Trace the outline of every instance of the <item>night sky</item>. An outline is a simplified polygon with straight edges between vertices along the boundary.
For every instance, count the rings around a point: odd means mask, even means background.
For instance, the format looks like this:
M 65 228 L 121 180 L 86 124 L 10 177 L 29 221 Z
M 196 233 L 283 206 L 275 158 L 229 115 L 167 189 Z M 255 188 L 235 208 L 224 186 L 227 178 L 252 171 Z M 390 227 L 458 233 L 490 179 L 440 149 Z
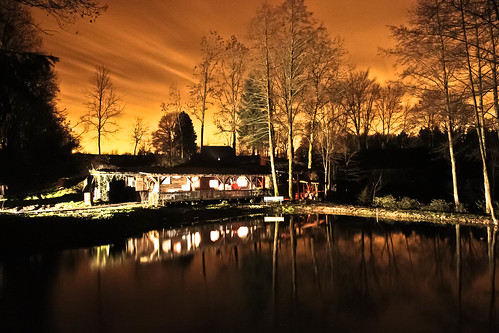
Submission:
M 99 64 L 109 68 L 116 92 L 121 96 L 126 106 L 125 115 L 119 122 L 121 131 L 103 143 L 103 152 L 117 151 L 121 153 L 130 152 L 133 148 L 130 137 L 131 128 L 136 116 L 142 116 L 152 130 L 156 130 L 161 114 L 160 104 L 167 96 L 170 84 L 176 83 L 183 93 L 185 102 L 188 96 L 187 84 L 191 83 L 193 67 L 200 61 L 200 38 L 211 30 L 215 30 L 225 38 L 235 35 L 244 42 L 248 23 L 263 1 L 256 0 L 149 0 L 142 2 L 135 0 L 108 0 L 108 10 L 93 23 L 80 19 L 75 24 L 66 26 L 63 31 L 45 14 L 35 13 L 35 20 L 45 29 L 54 29 L 49 35 L 44 35 L 44 51 L 60 58 L 56 68 L 60 84 L 60 108 L 66 110 L 73 126 L 85 110 L 85 92 L 90 86 L 89 79 Z M 349 52 L 350 62 L 360 68 L 370 68 L 372 75 L 382 82 L 388 79 L 394 79 L 393 60 L 378 55 L 378 48 L 391 46 L 387 25 L 401 25 L 407 20 L 407 11 L 415 0 L 305 0 L 306 4 L 316 19 L 324 23 L 332 37 L 338 35 L 343 38 L 345 47 Z M 220 138 L 213 135 L 214 127 L 210 116 L 207 125 L 205 144 L 223 144 Z M 83 151 L 96 153 L 97 147 L 90 134 L 85 134 L 81 141 Z M 195 131 L 199 132 L 200 123 L 193 117 Z M 271 3 L 279 4 L 283 1 L 271 0 Z

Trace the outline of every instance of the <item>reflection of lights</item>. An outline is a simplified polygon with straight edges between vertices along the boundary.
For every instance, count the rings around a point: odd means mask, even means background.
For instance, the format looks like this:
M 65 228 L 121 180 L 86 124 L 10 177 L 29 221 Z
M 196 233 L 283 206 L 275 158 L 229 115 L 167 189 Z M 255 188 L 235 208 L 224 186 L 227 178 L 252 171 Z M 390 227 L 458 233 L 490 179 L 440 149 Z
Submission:
M 248 180 L 244 177 L 239 177 L 237 180 L 237 185 L 240 187 L 247 187 L 248 185 Z
M 178 243 L 175 243 L 174 247 L 174 251 L 177 253 L 180 253 L 182 249 L 182 246 L 180 242 L 176 242 Z
M 248 227 L 240 227 L 237 232 L 237 234 L 240 238 L 244 238 L 248 235 L 249 231 Z
M 168 240 L 163 241 L 162 246 L 163 251 L 166 252 L 172 251 L 171 250 L 171 240 L 168 239 Z
M 218 188 L 219 184 L 218 180 L 214 179 L 216 180 L 210 180 L 209 183 L 209 187 L 212 188 Z
M 201 241 L 201 237 L 199 232 L 196 232 L 194 236 L 194 245 L 195 247 L 199 247 Z
M 220 236 L 220 232 L 217 230 L 215 230 L 210 232 L 210 239 L 212 242 L 216 242 L 219 238 Z

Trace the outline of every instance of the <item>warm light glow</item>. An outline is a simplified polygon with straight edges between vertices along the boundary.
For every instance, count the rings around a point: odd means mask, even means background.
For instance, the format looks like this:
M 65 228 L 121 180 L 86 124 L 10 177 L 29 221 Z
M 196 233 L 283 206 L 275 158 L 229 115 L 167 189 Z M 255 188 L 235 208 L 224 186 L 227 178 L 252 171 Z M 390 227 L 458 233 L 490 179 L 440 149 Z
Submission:
M 170 252 L 171 250 L 171 240 L 168 239 L 168 240 L 163 241 L 162 246 L 163 251 L 166 252 Z
M 151 129 L 155 129 L 161 116 L 158 101 L 165 99 L 165 87 L 175 82 L 181 87 L 184 99 L 189 98 L 187 85 L 193 83 L 192 70 L 201 60 L 199 45 L 202 36 L 210 29 L 215 28 L 226 38 L 233 34 L 237 36 L 246 36 L 249 22 L 260 5 L 260 1 L 225 1 L 213 11 L 210 2 L 198 0 L 144 2 L 137 16 L 136 1 L 123 0 L 109 4 L 109 9 L 98 19 L 96 24 L 88 24 L 88 20 L 78 20 L 67 29 L 78 33 L 56 33 L 43 35 L 45 52 L 62 57 L 56 66 L 61 85 L 59 108 L 69 110 L 69 120 L 75 125 L 85 109 L 85 92 L 88 87 L 87 81 L 96 64 L 108 65 L 116 92 L 126 101 L 125 117 L 119 120 L 121 131 L 105 140 L 102 148 L 106 151 L 132 152 L 133 148 L 129 138 L 134 116 L 140 114 Z M 414 0 L 346 1 L 314 1 L 306 2 L 309 10 L 314 13 L 314 18 L 323 23 L 331 35 L 341 36 L 350 55 L 352 63 L 362 68 L 371 68 L 373 76 L 381 80 L 394 78 L 391 64 L 393 59 L 377 56 L 379 47 L 388 48 L 392 46 L 387 25 L 397 26 L 405 22 L 407 9 L 414 4 Z M 224 135 L 214 135 L 218 130 L 213 119 L 214 107 L 207 112 L 208 119 L 205 130 L 205 144 L 224 144 Z M 82 151 L 97 152 L 93 132 L 82 137 Z M 49 30 L 60 30 L 55 21 L 50 27 L 44 11 L 35 14 L 36 23 L 41 23 L 43 28 Z M 200 122 L 193 118 L 194 125 L 199 138 Z M 133 27 L 133 34 L 122 27 Z M 276 5 L 284 1 L 271 1 Z M 185 30 L 186 21 L 190 28 Z
M 190 191 L 190 185 L 186 184 L 188 185 L 182 185 L 181 187 L 183 191 Z
M 219 184 L 219 181 L 217 180 L 210 180 L 209 183 L 210 188 L 218 188 Z
M 247 187 L 248 185 L 248 180 L 244 177 L 240 177 L 237 179 L 237 183 L 239 187 Z
M 194 183 L 194 188 L 199 188 L 200 186 L 200 184 L 199 180 L 196 180 Z
M 210 232 L 210 239 L 212 242 L 216 242 L 220 237 L 220 232 L 217 230 L 215 230 Z
M 181 243 L 180 242 L 176 242 L 178 243 L 175 243 L 174 247 L 174 251 L 177 253 L 181 253 L 182 247 Z
M 237 232 L 237 234 L 240 238 L 244 238 L 248 236 L 249 231 L 248 227 L 240 227 Z
M 199 247 L 199 246 L 201 242 L 201 237 L 199 232 L 196 232 L 194 235 L 194 245 L 195 247 Z

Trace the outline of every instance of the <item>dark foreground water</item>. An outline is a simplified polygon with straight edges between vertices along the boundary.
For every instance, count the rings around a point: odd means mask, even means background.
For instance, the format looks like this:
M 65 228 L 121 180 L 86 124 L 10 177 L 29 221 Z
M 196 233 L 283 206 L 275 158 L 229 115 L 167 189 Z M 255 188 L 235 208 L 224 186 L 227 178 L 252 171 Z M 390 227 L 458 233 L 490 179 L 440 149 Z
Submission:
M 33 256 L 19 256 L 0 259 L 0 331 L 101 332 L 239 332 L 244 331 L 259 332 L 272 331 L 295 332 L 323 331 L 352 332 L 485 332 L 499 330 L 496 298 L 495 231 L 487 228 L 377 223 L 371 220 L 312 215 L 288 217 L 281 223 L 263 222 L 263 218 L 155 231 L 116 244 Z M 23 235 L 11 235 L 19 239 L 19 249 L 23 247 Z

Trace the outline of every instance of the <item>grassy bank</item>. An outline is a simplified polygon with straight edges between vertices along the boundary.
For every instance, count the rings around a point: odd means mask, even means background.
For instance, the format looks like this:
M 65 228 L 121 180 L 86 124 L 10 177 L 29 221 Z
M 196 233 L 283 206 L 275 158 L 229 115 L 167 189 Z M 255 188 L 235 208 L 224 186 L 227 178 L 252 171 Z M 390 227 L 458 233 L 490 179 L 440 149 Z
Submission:
M 176 206 L 159 208 L 145 207 L 136 204 L 132 205 L 117 205 L 101 207 L 85 210 L 77 210 L 46 211 L 22 213 L 0 213 L 0 254 L 35 252 L 64 248 L 73 248 L 110 243 L 130 237 L 139 236 L 144 232 L 151 230 L 216 221 L 263 214 L 269 211 L 269 207 L 249 205 L 231 205 L 225 204 L 201 206 Z
M 352 216 L 376 218 L 380 220 L 414 222 L 425 222 L 441 224 L 485 225 L 493 224 L 489 216 L 463 213 L 442 212 L 419 210 L 394 210 L 371 207 L 365 207 L 349 205 L 339 205 L 331 203 L 315 202 L 304 204 L 296 204 L 289 208 L 294 214 L 310 214 L 308 213 L 321 214 Z
M 491 225 L 491 218 L 482 215 L 416 210 L 396 210 L 335 204 L 320 202 L 311 203 L 294 203 L 270 206 L 245 204 L 183 205 L 164 207 L 144 207 L 139 204 L 130 204 L 54 209 L 40 209 L 15 211 L 0 213 L 0 255 L 8 255 L 14 253 L 34 253 L 55 249 L 84 247 L 109 243 L 140 235 L 145 231 L 224 220 L 229 220 L 243 217 L 263 215 L 314 214 L 323 214 L 353 216 L 374 218 L 385 221 L 422 222 L 441 224 Z

